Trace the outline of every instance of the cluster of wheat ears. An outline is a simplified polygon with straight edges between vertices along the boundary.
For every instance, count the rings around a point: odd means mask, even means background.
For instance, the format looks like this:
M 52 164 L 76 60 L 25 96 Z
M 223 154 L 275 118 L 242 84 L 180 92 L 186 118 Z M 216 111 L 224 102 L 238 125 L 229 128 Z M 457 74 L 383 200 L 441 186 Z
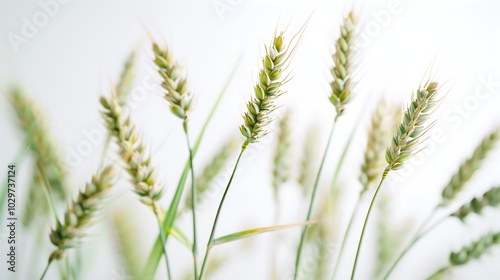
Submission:
M 266 45 L 252 94 L 248 101 L 239 130 L 244 137 L 228 139 L 202 172 L 195 172 L 193 162 L 207 126 L 225 91 L 222 91 L 195 142 L 191 140 L 190 120 L 196 95 L 190 89 L 185 70 L 175 59 L 167 45 L 152 41 L 153 64 L 157 71 L 162 94 L 172 113 L 180 119 L 185 136 L 185 149 L 190 155 L 168 208 L 163 208 L 161 200 L 165 186 L 160 181 L 149 151 L 131 118 L 126 106 L 134 79 L 135 55 L 131 55 L 126 63 L 120 79 L 110 93 L 100 98 L 100 111 L 108 136 L 99 170 L 70 203 L 73 190 L 68 187 L 68 176 L 40 111 L 35 104 L 19 89 L 10 90 L 9 98 L 27 139 L 25 148 L 34 158 L 34 170 L 25 205 L 23 223 L 26 228 L 35 229 L 36 224 L 55 225 L 46 237 L 55 247 L 52 253 L 47 252 L 48 262 L 45 270 L 39 272 L 40 279 L 44 278 L 52 263 L 67 259 L 67 251 L 79 245 L 100 212 L 110 201 L 107 196 L 121 174 L 127 178 L 140 202 L 150 208 L 158 224 L 158 237 L 146 261 L 137 261 L 134 251 L 133 230 L 122 222 L 128 215 L 121 213 L 115 217 L 116 231 L 128 273 L 135 279 L 153 279 L 163 257 L 169 279 L 173 279 L 168 257 L 177 256 L 177 252 L 168 250 L 166 246 L 170 236 L 177 239 L 191 251 L 193 269 L 185 278 L 202 280 L 222 266 L 227 259 L 210 258 L 210 254 L 217 245 L 238 240 L 258 234 L 296 227 L 302 230 L 297 245 L 294 264 L 290 259 L 291 279 L 336 279 L 339 265 L 352 266 L 351 279 L 355 279 L 359 268 L 359 257 L 372 211 L 379 201 L 382 215 L 379 230 L 379 256 L 375 278 L 387 279 L 410 250 L 424 236 L 446 219 L 457 218 L 466 225 L 469 214 L 480 214 L 483 208 L 500 206 L 500 187 L 493 188 L 462 206 L 454 204 L 500 137 L 498 128 L 484 138 L 443 188 L 441 201 L 404 246 L 398 247 L 397 236 L 403 234 L 383 221 L 388 197 L 377 197 L 388 175 L 404 167 L 412 157 L 423 149 L 426 135 L 434 124 L 433 115 L 444 96 L 440 83 L 428 75 L 416 88 L 403 111 L 383 100 L 378 103 L 371 119 L 363 161 L 359 171 L 360 195 L 346 229 L 334 225 L 338 194 L 337 173 L 334 178 L 324 206 L 315 208 L 320 179 L 336 125 L 349 110 L 349 103 L 356 94 L 356 58 L 359 52 L 357 18 L 351 11 L 341 22 L 338 39 L 334 42 L 333 63 L 328 99 L 335 110 L 327 142 L 318 170 L 313 170 L 314 148 L 313 137 L 308 137 L 297 182 L 303 187 L 304 200 L 310 196 L 307 211 L 298 223 L 251 229 L 223 236 L 217 236 L 217 226 L 240 161 L 246 149 L 272 132 L 271 124 L 278 121 L 277 130 L 272 183 L 276 205 L 280 203 L 279 188 L 293 177 L 290 172 L 291 116 L 287 112 L 277 119 L 275 112 L 280 107 L 279 98 L 286 93 L 282 86 L 291 80 L 289 68 L 306 28 L 307 23 L 292 36 L 275 31 L 271 41 Z M 198 243 L 197 205 L 203 196 L 211 187 L 211 183 L 237 153 L 237 158 L 217 208 L 207 243 L 202 246 Z M 450 254 L 448 264 L 428 278 L 443 279 L 455 267 L 464 265 L 480 257 L 492 247 L 500 243 L 500 232 L 488 232 L 482 238 Z M 303 252 L 314 245 L 313 239 L 328 239 L 333 231 L 337 231 L 334 250 L 321 245 L 319 253 L 330 257 L 326 260 L 319 258 L 313 275 L 302 273 Z M 176 219 L 182 214 L 190 215 L 192 230 L 189 235 L 175 226 Z M 354 236 L 358 240 L 354 259 L 344 257 L 348 236 Z M 361 232 L 356 232 L 352 226 L 360 213 L 364 217 Z M 370 197 L 367 213 L 361 213 L 365 195 Z M 74 269 L 68 266 L 67 271 L 61 270 L 61 277 L 68 279 Z M 338 162 L 337 172 L 344 161 L 343 155 Z M 183 197 L 186 182 L 191 185 Z M 276 262 L 273 277 L 278 278 Z M 344 154 L 352 141 L 348 141 L 344 149 Z M 62 204 L 66 205 L 64 212 L 59 212 Z M 113 161 L 105 159 L 114 156 Z

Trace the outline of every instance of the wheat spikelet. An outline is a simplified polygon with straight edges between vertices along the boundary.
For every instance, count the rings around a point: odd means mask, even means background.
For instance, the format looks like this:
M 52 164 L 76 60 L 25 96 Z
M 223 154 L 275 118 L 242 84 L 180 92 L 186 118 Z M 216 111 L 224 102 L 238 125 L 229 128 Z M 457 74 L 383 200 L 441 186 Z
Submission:
M 238 148 L 237 139 L 233 137 L 231 138 L 225 143 L 222 146 L 212 158 L 208 164 L 206 164 L 200 175 L 196 179 L 197 197 L 198 203 L 203 199 L 203 195 L 210 187 L 211 183 L 223 169 L 227 164 L 230 157 L 236 150 Z M 187 208 L 191 208 L 191 193 L 187 192 L 185 200 L 185 205 Z
M 279 187 L 283 184 L 289 179 L 290 175 L 290 171 L 289 158 L 291 139 L 290 114 L 288 110 L 284 115 L 280 121 L 279 126 L 279 131 L 275 149 L 273 169 L 273 187 L 276 195 L 277 194 Z
M 438 82 L 428 82 L 423 86 L 419 87 L 413 95 L 412 100 L 405 112 L 403 117 L 403 121 L 399 124 L 393 137 L 392 143 L 386 148 L 386 159 L 388 166 L 384 172 L 384 178 L 392 170 L 398 170 L 416 153 L 421 141 L 421 137 L 425 134 L 432 125 L 427 124 L 430 117 L 436 107 L 440 101 L 437 97 L 438 93 Z
M 464 186 L 472 177 L 479 168 L 480 168 L 483 161 L 491 150 L 493 149 L 500 138 L 500 130 L 497 129 L 491 133 L 483 139 L 481 143 L 477 146 L 472 156 L 462 163 L 459 168 L 456 174 L 453 175 L 450 181 L 444 189 L 442 193 L 442 205 L 446 205 L 452 201 L 462 190 Z
M 108 99 L 101 97 L 100 101 L 103 108 L 102 115 L 108 130 L 115 139 L 119 147 L 119 154 L 125 164 L 126 171 L 130 176 L 130 180 L 134 187 L 135 193 L 141 197 L 141 202 L 152 207 L 154 211 L 160 211 L 157 201 L 161 198 L 163 189 L 162 185 L 156 181 L 156 173 L 154 167 L 150 165 L 151 159 L 146 154 L 145 147 L 142 143 L 140 137 L 136 131 L 135 127 L 131 122 L 129 117 L 124 116 L 122 108 L 119 104 L 115 94 L 112 94 L 111 98 Z
M 496 187 L 491 189 L 484 193 L 482 197 L 478 198 L 474 198 L 469 202 L 463 205 L 456 211 L 450 215 L 459 218 L 463 222 L 469 214 L 474 213 L 480 214 L 483 208 L 487 206 L 496 207 L 500 206 L 500 187 Z
M 61 164 L 62 161 L 58 154 L 54 144 L 48 135 L 49 130 L 45 123 L 43 115 L 40 110 L 36 107 L 34 102 L 31 100 L 18 89 L 14 89 L 10 91 L 9 99 L 16 113 L 20 126 L 26 134 L 30 149 L 35 158 L 36 165 L 40 167 L 42 173 L 51 188 L 58 198 L 64 200 L 66 194 L 65 187 L 66 174 Z M 32 187 L 37 187 L 40 185 L 33 181 Z M 39 178 L 36 181 L 43 179 Z
M 265 129 L 273 120 L 270 115 L 277 108 L 276 99 L 284 93 L 281 89 L 282 85 L 287 82 L 286 78 L 283 74 L 287 67 L 287 63 L 291 58 L 296 48 L 293 44 L 293 37 L 288 47 L 283 32 L 278 35 L 275 34 L 270 45 L 266 47 L 266 51 L 262 63 L 261 69 L 259 70 L 258 81 L 254 87 L 254 96 L 246 103 L 247 110 L 243 116 L 244 122 L 240 127 L 240 131 L 247 139 L 248 144 L 256 142 L 270 132 Z
M 356 19 L 352 11 L 350 12 L 347 17 L 344 18 L 343 23 L 340 27 L 340 35 L 335 44 L 335 52 L 333 56 L 334 67 L 330 70 L 333 77 L 334 78 L 330 84 L 332 92 L 329 98 L 331 102 L 335 107 L 338 116 L 342 115 L 344 112 L 346 104 L 351 100 L 354 86 L 352 67 L 355 53 L 355 45 L 356 37 L 355 33 L 356 23 Z
M 365 150 L 363 163 L 361 167 L 361 173 L 359 177 L 359 180 L 363 188 L 361 192 L 362 194 L 367 191 L 370 185 L 377 180 L 380 175 L 380 172 L 384 164 L 384 151 L 391 135 L 390 134 L 394 126 L 394 121 L 400 113 L 399 110 L 390 107 L 384 100 L 380 100 L 371 118 L 371 126 L 368 133 L 367 145 Z
M 191 92 L 188 88 L 187 83 L 183 69 L 177 62 L 173 60 L 170 50 L 166 47 L 160 47 L 157 43 L 153 43 L 154 62 L 158 69 L 158 73 L 160 74 L 162 81 L 161 85 L 165 92 L 164 98 L 169 102 L 172 113 L 184 120 L 188 119 L 193 105 L 193 97 Z
M 79 193 L 77 200 L 72 203 L 65 213 L 63 222 L 57 221 L 56 228 L 51 231 L 50 240 L 57 248 L 50 256 L 49 261 L 64 259 L 66 250 L 76 246 L 79 238 L 85 236 L 85 232 L 92 222 L 101 205 L 103 199 L 105 195 L 113 185 L 113 181 L 115 172 L 112 167 L 108 166 L 98 175 L 93 176 L 91 182 L 87 184 L 84 190 Z
M 487 252 L 495 245 L 500 245 L 500 232 L 498 233 L 489 233 L 483 236 L 479 240 L 472 242 L 469 246 L 465 246 L 460 250 L 456 252 L 451 252 L 449 259 L 452 266 L 459 266 L 464 265 L 474 260 L 474 259 L 478 259 Z
M 116 89 L 116 93 L 120 106 L 125 106 L 127 102 L 128 96 L 131 92 L 133 81 L 135 77 L 135 52 L 132 52 L 127 59 L 125 63 L 118 83 Z

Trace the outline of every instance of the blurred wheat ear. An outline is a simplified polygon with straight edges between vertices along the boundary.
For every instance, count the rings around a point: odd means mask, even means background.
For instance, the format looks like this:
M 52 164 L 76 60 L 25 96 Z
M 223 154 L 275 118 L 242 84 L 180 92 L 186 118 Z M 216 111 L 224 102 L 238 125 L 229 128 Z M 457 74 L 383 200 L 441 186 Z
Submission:
M 58 248 L 50 255 L 47 266 L 43 273 L 41 278 L 43 279 L 51 263 L 55 260 L 60 260 L 65 258 L 67 249 L 77 246 L 79 239 L 86 235 L 86 231 L 93 222 L 97 212 L 102 206 L 103 198 L 113 185 L 113 181 L 115 177 L 114 170 L 110 165 L 101 171 L 98 175 L 93 176 L 90 182 L 86 185 L 84 190 L 79 193 L 77 200 L 72 203 L 65 212 L 63 222 L 56 220 L 56 227 L 50 232 L 50 241 Z
M 441 206 L 445 206 L 449 204 L 463 189 L 466 184 L 480 168 L 483 162 L 487 156 L 495 147 L 497 143 L 500 138 L 500 129 L 496 129 L 486 136 L 476 148 L 471 157 L 464 161 L 460 166 L 456 174 L 453 175 L 450 181 L 443 190 L 442 195 L 442 199 Z
M 19 88 L 13 88 L 8 97 L 11 104 L 15 111 L 19 124 L 25 135 L 31 153 L 34 157 L 35 163 L 35 167 L 39 169 L 41 173 L 35 172 L 27 193 L 29 202 L 25 205 L 23 224 L 27 226 L 31 225 L 34 220 L 35 216 L 39 218 L 44 216 L 48 217 L 49 211 L 44 199 L 39 198 L 44 196 L 40 182 L 45 182 L 50 192 L 54 194 L 58 202 L 65 201 L 68 190 L 66 188 L 67 183 L 66 172 L 62 164 L 63 160 L 59 154 L 55 144 L 50 136 L 50 132 L 41 111 L 30 98 L 23 93 Z
M 487 233 L 477 240 L 468 245 L 463 247 L 458 251 L 451 253 L 449 257 L 449 265 L 437 271 L 427 279 L 443 279 L 439 277 L 441 277 L 447 272 L 453 268 L 462 266 L 470 263 L 475 260 L 480 258 L 485 255 L 495 246 L 500 244 L 500 232 L 493 232 L 491 233 Z

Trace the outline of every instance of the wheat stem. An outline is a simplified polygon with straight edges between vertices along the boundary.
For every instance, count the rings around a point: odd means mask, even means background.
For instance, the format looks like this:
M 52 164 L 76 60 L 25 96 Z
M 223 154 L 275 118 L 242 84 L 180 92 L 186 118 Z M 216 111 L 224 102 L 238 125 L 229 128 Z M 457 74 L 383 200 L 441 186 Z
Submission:
M 401 260 L 412 247 L 424 236 L 448 218 L 448 214 L 433 224 L 426 230 L 425 230 L 420 233 L 417 230 L 417 234 L 412 240 L 404 249 L 400 255 L 398 257 L 385 275 L 383 279 L 387 279 L 396 267 Z M 431 219 L 429 218 L 428 218 L 426 222 L 420 227 L 419 231 L 420 231 L 424 228 L 425 224 L 428 224 Z M 433 211 L 429 217 L 433 216 L 434 215 L 434 211 Z
M 49 259 L 49 260 L 40 278 L 40 280 L 43 280 L 50 266 L 53 261 L 53 259 Z
M 168 276 L 168 279 L 172 279 L 171 275 L 171 271 L 170 267 L 167 253 L 166 248 L 166 239 L 163 231 L 162 228 L 161 218 L 156 205 L 155 203 L 152 208 L 156 218 L 160 234 L 160 238 L 162 246 L 162 251 L 165 258 L 165 262 Z
M 201 270 L 198 278 L 196 279 L 200 280 L 204 279 L 204 276 L 206 272 L 208 262 L 209 254 L 211 250 L 214 245 L 215 233 L 222 207 L 234 177 L 242 155 L 249 143 L 247 139 L 242 146 L 229 180 L 224 192 L 221 200 L 219 204 L 215 218 L 212 227 L 211 232 L 207 246 Z
M 307 215 L 305 221 L 309 221 L 311 217 L 314 205 L 314 203 L 319 182 L 322 171 L 333 136 L 333 134 L 339 115 L 337 115 L 334 120 L 332 125 L 323 156 L 320 165 L 315 181 L 312 192 L 310 201 Z M 304 226 L 302 230 L 301 236 L 297 252 L 295 263 L 295 268 L 294 279 L 296 280 L 298 276 L 299 272 L 300 260 L 304 243 L 305 238 L 307 229 L 307 226 Z
M 377 187 L 369 205 L 368 211 L 365 217 L 363 225 L 356 252 L 355 259 L 353 267 L 351 274 L 351 280 L 353 280 L 355 275 L 356 267 L 357 267 L 358 259 L 364 236 L 369 217 L 374 204 L 374 202 L 381 187 L 381 186 L 385 179 L 388 173 L 388 169 L 387 167 Z
M 186 141 L 189 152 L 189 160 L 191 172 L 191 202 L 193 230 L 193 235 L 192 252 L 193 258 L 194 276 L 198 275 L 197 254 L 198 254 L 197 243 L 197 239 L 196 208 L 197 196 L 195 176 L 194 172 L 193 159 L 193 153 L 191 147 L 190 140 L 188 132 L 188 125 L 186 119 L 183 123 L 184 132 L 185 132 Z
M 338 255 L 335 264 L 332 276 L 332 279 L 335 279 L 341 259 L 346 242 L 348 238 L 349 233 L 350 233 L 353 222 L 357 212 L 358 212 L 359 207 L 361 200 L 361 195 L 356 203 L 356 204 L 355 208 L 351 215 L 345 232 L 342 239 Z

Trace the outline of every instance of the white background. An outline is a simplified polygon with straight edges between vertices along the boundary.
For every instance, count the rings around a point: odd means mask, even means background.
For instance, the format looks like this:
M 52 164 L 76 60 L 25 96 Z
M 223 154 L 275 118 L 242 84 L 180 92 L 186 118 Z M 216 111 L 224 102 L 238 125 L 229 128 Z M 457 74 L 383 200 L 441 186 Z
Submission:
M 379 97 L 384 96 L 396 105 L 406 102 L 428 68 L 434 63 L 434 72 L 448 94 L 435 116 L 439 120 L 434 130 L 444 131 L 444 139 L 407 169 L 391 175 L 403 179 L 402 183 L 392 180 L 384 186 L 391 198 L 391 213 L 395 226 L 409 221 L 418 224 L 439 200 L 441 190 L 458 166 L 473 150 L 477 143 L 499 123 L 500 84 L 487 91 L 480 80 L 500 81 L 500 3 L 492 0 L 395 1 L 398 10 L 386 17 L 390 1 L 385 0 L 349 2 L 343 1 L 243 1 L 218 0 L 194 1 L 117 1 L 72 1 L 59 7 L 59 11 L 16 51 L 9 41 L 9 34 L 22 35 L 23 16 L 33 22 L 33 15 L 43 10 L 37 1 L 0 0 L 0 68 L 1 112 L 0 166 L 6 166 L 21 146 L 22 137 L 5 96 L 10 86 L 20 84 L 42 109 L 64 158 L 86 139 L 84 133 L 100 127 L 98 97 L 108 94 L 112 83 L 117 81 L 124 60 L 134 48 L 138 53 L 137 85 L 153 70 L 147 31 L 158 41 L 165 40 L 172 49 L 175 57 L 186 66 L 189 82 L 198 100 L 191 122 L 192 139 L 196 136 L 217 95 L 238 58 L 242 58 L 235 77 L 208 130 L 195 163 L 196 170 L 200 170 L 226 138 L 236 133 L 245 101 L 251 93 L 264 43 L 268 42 L 277 24 L 281 30 L 289 23 L 288 39 L 312 13 L 311 21 L 292 65 L 293 80 L 287 86 L 289 92 L 281 101 L 293 110 L 293 161 L 300 160 L 300 148 L 311 126 L 317 124 L 321 129 L 319 152 L 323 147 L 335 111 L 328 101 L 330 56 L 342 17 L 352 6 L 361 13 L 362 30 L 369 40 L 361 51 L 358 77 L 360 81 L 356 97 L 338 126 L 322 179 L 322 194 L 330 182 L 335 164 L 358 115 L 362 113 L 363 121 L 357 134 L 340 178 L 345 193 L 343 217 L 336 217 L 343 228 L 359 190 L 357 179 L 370 112 Z M 218 231 L 219 235 L 254 227 L 271 226 L 273 209 L 271 170 L 274 136 L 270 135 L 267 140 L 253 148 L 246 156 L 226 202 Z M 153 160 L 166 187 L 164 206 L 170 201 L 187 155 L 180 121 L 171 114 L 157 91 L 149 91 L 147 96 L 132 109 L 133 119 L 153 152 Z M 473 216 L 465 226 L 452 218 L 418 244 L 402 262 L 392 279 L 422 279 L 447 264 L 448 253 L 491 230 L 499 230 L 499 211 L 488 209 L 482 217 Z M 112 202 L 115 207 L 109 207 L 83 247 L 92 256 L 81 279 L 120 279 L 115 247 L 108 223 L 113 212 L 125 203 L 133 214 L 130 219 L 139 232 L 138 244 L 147 254 L 157 231 L 152 214 L 135 200 L 124 180 Z M 227 254 L 230 260 L 213 279 L 269 279 L 271 247 L 276 234 L 253 238 L 248 242 L 228 244 L 215 249 L 214 254 Z M 453 279 L 498 279 L 500 252 L 498 248 L 472 264 L 454 270 Z M 497 148 L 469 184 L 462 199 L 466 200 L 500 183 Z M 52 247 L 47 237 L 37 266 L 28 262 L 33 235 L 23 231 L 19 233 L 20 244 L 19 279 L 40 274 Z M 282 222 L 297 222 L 305 217 L 307 202 L 301 197 L 299 186 L 292 182 L 282 187 Z M 97 167 L 102 147 L 102 140 L 79 164 L 68 166 L 74 188 L 81 188 Z M 292 267 L 300 229 L 290 229 L 279 234 L 283 244 L 280 250 L 281 279 L 285 279 Z M 357 276 L 361 279 L 371 279 L 375 255 L 374 223 L 369 229 Z M 190 252 L 171 239 L 169 246 L 176 279 L 191 269 Z M 220 193 L 200 213 L 200 244 L 206 243 Z M 356 241 L 353 237 L 347 246 L 340 279 L 348 279 Z M 32 167 L 27 163 L 19 168 L 20 189 L 27 184 Z M 477 88 L 490 95 L 479 100 L 473 95 Z M 353 236 L 357 237 L 362 221 L 357 219 Z M 216 10 L 216 4 L 230 5 L 228 11 Z M 181 221 L 181 227 L 189 231 L 189 223 Z M 2 264 L 1 278 L 8 276 Z M 465 115 L 457 113 L 465 105 Z

